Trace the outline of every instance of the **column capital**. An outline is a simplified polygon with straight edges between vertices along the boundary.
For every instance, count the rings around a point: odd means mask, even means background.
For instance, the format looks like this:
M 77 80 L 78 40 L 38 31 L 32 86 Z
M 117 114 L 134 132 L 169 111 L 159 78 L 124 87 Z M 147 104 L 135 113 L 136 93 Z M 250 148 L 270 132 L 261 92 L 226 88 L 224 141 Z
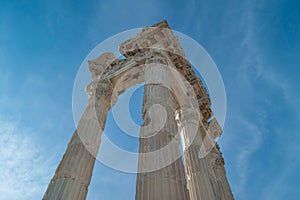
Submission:
M 103 80 L 96 80 L 91 82 L 85 89 L 88 95 L 88 98 L 89 104 L 93 104 L 97 107 L 98 103 L 105 104 L 109 107 L 110 107 L 113 89 L 113 85 L 109 79 L 105 79 Z
M 175 114 L 175 118 L 176 120 L 178 125 L 181 126 L 184 124 L 189 123 L 197 124 L 198 125 L 202 117 L 201 114 L 194 109 L 189 107 L 181 107 L 177 109 L 176 108 Z
M 157 51 L 154 51 L 150 57 L 146 59 L 145 63 L 148 64 L 160 64 L 166 66 L 168 65 L 167 58 L 166 60 L 165 56 L 163 56 L 161 52 Z
M 170 89 L 170 80 L 169 75 L 170 71 L 168 70 L 168 66 L 169 66 L 166 58 L 162 53 L 158 51 L 153 51 L 155 52 L 151 52 L 151 56 L 145 60 L 144 74 L 145 84 L 148 85 L 161 85 L 165 87 Z

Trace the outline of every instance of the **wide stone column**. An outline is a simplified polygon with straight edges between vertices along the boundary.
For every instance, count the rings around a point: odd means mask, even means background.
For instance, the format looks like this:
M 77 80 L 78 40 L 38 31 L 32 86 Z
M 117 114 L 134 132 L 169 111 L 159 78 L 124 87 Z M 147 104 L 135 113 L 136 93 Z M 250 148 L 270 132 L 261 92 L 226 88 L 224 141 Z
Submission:
M 180 144 L 179 137 L 177 133 L 177 127 L 175 119 L 174 102 L 170 89 L 169 88 L 168 69 L 163 57 L 155 56 L 147 61 L 148 63 L 145 68 L 145 80 L 143 106 L 143 116 L 144 122 L 140 132 L 140 144 L 138 169 L 140 173 L 137 174 L 136 191 L 136 200 L 189 200 L 184 172 L 183 162 L 180 157 Z M 152 170 L 150 172 L 146 170 Z M 154 171 L 153 169 L 158 169 Z
M 43 198 L 45 200 L 56 200 L 60 199 L 67 200 L 85 200 L 90 182 L 95 161 L 98 151 L 103 130 L 105 125 L 107 114 L 111 105 L 112 86 L 109 80 L 103 80 L 105 81 L 97 82 L 93 81 L 86 89 L 89 96 L 88 104 L 69 143 L 66 151 L 59 165 L 56 170 L 55 174 L 51 181 Z
M 184 146 L 188 147 L 184 151 L 184 160 L 188 182 L 189 195 L 191 200 L 204 200 L 208 199 L 213 200 L 232 200 L 233 198 L 229 184 L 226 177 L 226 173 L 224 167 L 224 160 L 222 157 L 217 144 L 214 140 L 215 138 L 220 136 L 222 131 L 215 118 L 205 127 L 202 123 L 198 123 L 201 119 L 197 119 L 195 111 L 188 108 L 180 108 L 177 112 L 176 118 L 178 123 L 178 125 L 182 132 Z

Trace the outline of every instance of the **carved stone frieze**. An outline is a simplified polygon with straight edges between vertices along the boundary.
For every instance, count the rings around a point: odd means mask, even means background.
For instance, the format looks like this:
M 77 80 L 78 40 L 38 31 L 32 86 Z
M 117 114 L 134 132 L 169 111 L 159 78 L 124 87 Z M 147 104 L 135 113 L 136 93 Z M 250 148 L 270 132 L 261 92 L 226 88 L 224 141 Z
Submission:
M 144 123 L 141 127 L 139 157 L 137 183 L 135 200 L 160 200 L 164 199 L 181 200 L 214 199 L 233 199 L 229 185 L 227 181 L 224 166 L 224 161 L 218 145 L 214 139 L 221 135 L 222 129 L 215 119 L 209 121 L 213 115 L 210 98 L 208 93 L 202 81 L 198 78 L 186 57 L 177 37 L 173 33 L 166 21 L 163 21 L 150 27 L 146 27 L 134 37 L 120 44 L 119 51 L 126 58 L 119 59 L 112 53 L 107 52 L 92 60 L 88 61 L 89 69 L 92 76 L 92 82 L 85 88 L 88 95 L 88 105 L 70 142 L 67 150 L 47 190 L 43 199 L 66 199 L 85 200 L 88 187 L 90 182 L 95 159 L 91 154 L 97 154 L 101 139 L 101 135 L 105 125 L 107 114 L 119 95 L 132 86 L 144 82 L 144 95 L 142 112 Z M 181 158 L 176 157 L 180 154 L 180 136 L 181 136 L 188 187 L 186 183 L 183 164 Z M 168 151 L 145 157 L 141 155 L 159 150 L 168 146 Z M 165 120 L 161 112 L 162 108 L 154 109 L 156 105 L 162 105 L 166 114 L 166 121 L 160 127 L 160 123 Z M 151 167 L 159 164 L 164 167 L 150 172 Z M 174 162 L 164 165 L 167 161 L 174 158 Z M 201 149 L 208 153 L 201 157 Z M 84 133 L 79 139 L 79 133 Z M 182 84 L 177 80 L 184 80 Z
M 97 76 L 101 76 L 102 74 L 108 66 L 110 66 L 114 61 L 118 60 L 116 56 L 113 53 L 107 52 L 105 53 L 104 53 L 97 58 L 93 60 L 89 61 L 88 60 L 89 69 L 91 73 L 93 81 L 94 80 L 95 80 Z
M 159 54 L 161 53 L 153 53 L 150 57 L 146 59 L 146 64 L 156 64 L 163 65 L 167 66 L 168 64 L 166 58 L 163 58 L 165 57 Z
M 178 38 L 173 35 L 171 30 L 167 23 L 165 22 L 161 22 L 161 23 L 148 27 L 143 28 L 141 33 L 137 34 L 134 38 L 128 40 L 121 44 L 119 50 L 123 55 L 127 57 L 132 56 L 139 52 L 142 52 L 147 51 L 150 49 L 163 49 L 161 50 L 172 52 L 182 56 L 184 56 L 184 53 L 181 47 L 178 42 Z

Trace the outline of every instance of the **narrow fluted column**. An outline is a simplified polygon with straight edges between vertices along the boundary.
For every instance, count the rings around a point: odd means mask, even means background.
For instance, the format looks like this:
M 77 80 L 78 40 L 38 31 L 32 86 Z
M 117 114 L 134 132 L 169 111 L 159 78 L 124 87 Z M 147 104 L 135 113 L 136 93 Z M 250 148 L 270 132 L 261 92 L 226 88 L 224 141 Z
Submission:
M 216 141 L 212 141 L 213 143 L 212 149 L 210 150 L 208 154 L 205 158 L 207 163 L 208 168 L 208 172 L 210 176 L 210 179 L 212 183 L 215 195 L 216 195 L 216 199 L 221 200 L 223 199 L 228 200 L 233 200 L 234 198 L 227 178 L 226 175 L 225 166 L 224 168 L 225 163 L 219 146 Z M 214 119 L 210 122 L 209 126 L 208 133 L 214 137 L 220 135 L 222 130 L 215 119 Z
M 201 116 L 194 110 L 190 108 L 180 108 L 177 112 L 176 120 L 178 120 L 178 124 L 182 134 L 184 150 L 184 160 L 188 184 L 189 195 L 191 200 L 212 200 L 216 199 L 211 181 L 209 177 L 207 165 L 206 160 L 199 157 L 199 154 L 203 139 L 202 140 L 201 125 L 199 127 L 199 121 Z
M 139 172 L 137 176 L 136 189 L 136 200 L 188 200 L 188 196 L 182 160 L 178 155 L 180 155 L 180 147 L 174 110 L 174 102 L 168 85 L 169 83 L 167 65 L 159 63 L 164 59 L 160 58 L 154 57 L 151 64 L 146 65 L 145 70 L 145 81 L 143 107 L 143 115 L 144 123 L 141 128 L 140 139 L 140 152 L 138 168 Z M 159 61 L 158 63 L 154 61 Z M 154 171 L 153 169 L 158 169 Z
M 110 108 L 110 102 L 112 91 L 112 87 L 109 80 L 98 82 L 93 81 L 87 88 L 87 91 L 89 95 L 89 99 L 88 104 L 69 143 L 66 151 L 59 165 L 56 170 L 55 174 L 51 181 L 43 198 L 45 200 L 56 200 L 60 199 L 67 200 L 85 200 L 90 182 L 95 161 L 98 151 L 100 143 L 102 131 L 103 131 L 107 115 Z
M 194 110 L 187 108 L 178 108 L 176 118 L 180 129 L 181 129 L 183 138 L 184 150 L 184 160 L 187 177 L 190 200 L 232 200 L 233 198 L 226 176 L 225 170 L 223 164 L 224 162 L 220 152 L 218 146 L 214 140 L 215 138 L 220 136 L 222 131 L 216 120 L 214 119 L 208 124 L 208 128 L 204 127 L 203 123 L 201 123 L 201 113 L 198 119 L 196 112 Z

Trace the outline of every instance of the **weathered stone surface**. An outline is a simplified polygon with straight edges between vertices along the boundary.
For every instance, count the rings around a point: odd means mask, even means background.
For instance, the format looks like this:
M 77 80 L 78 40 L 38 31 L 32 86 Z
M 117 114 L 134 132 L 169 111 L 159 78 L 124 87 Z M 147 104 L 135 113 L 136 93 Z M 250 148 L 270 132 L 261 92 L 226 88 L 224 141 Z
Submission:
M 180 145 L 178 131 L 174 114 L 174 101 L 168 88 L 170 83 L 168 76 L 169 74 L 166 65 L 163 65 L 166 61 L 163 57 L 159 56 L 155 59 L 151 58 L 146 62 L 149 64 L 145 69 L 145 81 L 143 107 L 143 117 L 145 124 L 141 127 L 140 144 L 140 153 L 138 170 L 136 190 L 136 200 L 163 200 L 167 199 L 178 200 L 188 200 L 189 198 L 184 175 L 184 169 L 182 161 L 180 158 Z M 159 150 L 166 146 L 170 150 L 167 152 L 160 152 Z M 152 171 L 153 163 L 159 165 L 157 171 Z M 164 109 L 166 113 L 165 119 L 160 112 L 160 109 Z M 153 153 L 154 157 L 146 155 L 142 156 L 148 152 Z M 152 107 L 159 104 L 162 108 L 156 109 Z M 166 158 L 171 158 L 171 162 L 169 164 Z M 160 122 L 163 122 L 163 127 L 159 126 Z M 155 150 L 160 153 L 155 154 Z M 151 109 L 154 110 L 150 113 Z M 146 172 L 143 171 L 147 168 Z
M 102 132 L 104 128 L 107 114 L 116 101 L 118 96 L 132 86 L 144 82 L 143 117 L 144 123 L 140 131 L 140 151 L 138 168 L 139 172 L 136 182 L 136 200 L 232 200 L 233 196 L 226 175 L 222 154 L 214 139 L 221 136 L 222 129 L 215 119 L 209 121 L 213 115 L 210 98 L 202 82 L 196 75 L 186 57 L 183 50 L 166 21 L 163 21 L 150 27 L 145 27 L 139 34 L 119 45 L 119 51 L 127 58 L 118 60 L 113 53 L 105 53 L 88 63 L 92 78 L 92 82 L 85 88 L 88 95 L 88 105 L 69 143 L 66 151 L 48 187 L 43 199 L 48 200 L 60 199 L 85 200 L 93 169 L 95 160 L 100 144 Z M 180 156 L 180 137 L 184 153 L 184 166 Z M 164 146 L 170 146 L 165 150 Z
M 51 181 L 43 198 L 45 200 L 63 199 L 64 200 L 84 200 L 87 194 L 88 188 L 90 182 L 95 161 L 98 151 L 101 139 L 102 130 L 103 131 L 108 111 L 111 105 L 109 100 L 111 96 L 112 92 L 111 93 L 112 88 L 109 81 L 104 81 L 100 82 L 93 82 L 86 88 L 89 95 L 89 102 L 69 143 L 66 151 L 59 165 L 56 170 L 55 174 Z

